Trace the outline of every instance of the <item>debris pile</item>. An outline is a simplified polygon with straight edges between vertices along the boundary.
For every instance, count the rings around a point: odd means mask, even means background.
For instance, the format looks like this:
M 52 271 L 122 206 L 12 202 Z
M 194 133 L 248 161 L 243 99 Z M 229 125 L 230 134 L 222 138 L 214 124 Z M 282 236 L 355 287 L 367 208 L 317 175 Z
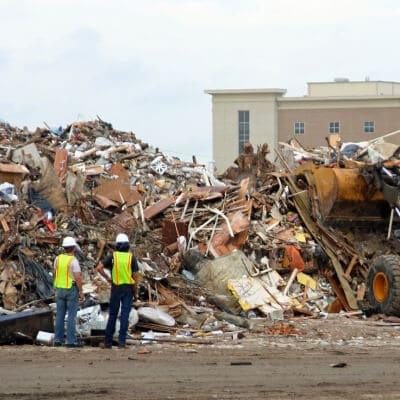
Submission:
M 121 231 L 128 235 L 139 263 L 141 279 L 137 288 L 137 298 L 130 319 L 132 329 L 196 337 L 254 328 L 260 320 L 277 321 L 297 315 L 318 316 L 330 311 L 356 310 L 364 297 L 359 277 L 367 274 L 366 262 L 346 237 L 320 223 L 321 206 L 311 194 L 310 173 L 319 164 L 339 163 L 340 156 L 331 149 L 317 153 L 285 144 L 286 158 L 279 152 L 284 172 L 267 160 L 268 145 L 259 146 L 256 151 L 248 144 L 233 166 L 217 179 L 204 165 L 168 156 L 138 139 L 133 132 L 121 132 L 99 118 L 94 121 L 76 122 L 64 128 L 39 128 L 34 132 L 0 123 L 0 313 L 17 315 L 19 311 L 53 307 L 52 271 L 54 258 L 60 253 L 61 238 L 67 235 L 76 237 L 79 247 L 77 256 L 83 268 L 85 301 L 78 314 L 80 335 L 91 338 L 104 331 L 106 318 L 104 312 L 109 296 L 109 284 L 94 271 L 97 263 L 112 250 L 115 235 Z M 300 153 L 315 167 L 305 167 L 295 174 L 286 160 L 301 161 Z M 5 338 L 0 333 L 0 343 L 10 341 L 10 334 Z M 150 334 L 145 341 L 160 340 Z M 289 332 L 283 324 L 281 331 Z
M 330 310 L 353 310 L 371 308 L 370 312 L 396 315 L 400 314 L 400 281 L 396 278 L 400 264 L 398 240 L 396 227 L 400 214 L 399 145 L 386 142 L 387 138 L 400 134 L 400 129 L 367 142 L 357 143 L 342 143 L 339 135 L 332 135 L 327 138 L 328 147 L 317 149 L 305 149 L 296 140 L 289 144 L 280 142 L 280 148 L 277 152 L 281 164 L 287 172 L 286 181 L 297 210 L 308 231 L 322 250 L 329 263 L 324 274 L 327 278 L 337 298 L 330 306 Z

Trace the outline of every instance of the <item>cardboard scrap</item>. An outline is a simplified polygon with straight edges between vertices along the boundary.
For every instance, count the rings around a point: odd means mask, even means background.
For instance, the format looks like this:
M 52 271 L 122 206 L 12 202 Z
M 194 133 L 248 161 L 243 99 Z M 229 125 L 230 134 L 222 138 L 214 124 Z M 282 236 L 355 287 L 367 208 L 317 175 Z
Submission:
M 129 182 L 127 182 L 123 179 L 119 178 L 119 179 L 110 180 L 103 183 L 96 187 L 93 191 L 94 195 L 100 196 L 109 200 L 116 202 L 121 205 L 124 204 L 129 207 L 138 203 L 143 198 L 136 189 L 135 187 L 131 186 Z
M 7 182 L 19 187 L 25 175 L 29 173 L 29 170 L 25 166 L 11 163 L 0 163 L 0 183 Z

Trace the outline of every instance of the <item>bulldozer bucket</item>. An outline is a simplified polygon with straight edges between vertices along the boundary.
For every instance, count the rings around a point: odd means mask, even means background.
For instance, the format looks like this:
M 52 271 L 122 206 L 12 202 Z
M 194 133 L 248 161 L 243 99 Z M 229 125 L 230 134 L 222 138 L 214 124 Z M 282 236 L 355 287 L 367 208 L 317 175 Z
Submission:
M 373 184 L 368 184 L 358 168 L 333 168 L 322 166 L 309 165 L 305 167 L 300 167 L 296 174 L 304 175 L 309 186 L 312 198 L 313 212 L 318 219 L 353 220 L 378 220 L 386 217 L 388 213 L 388 206 L 383 197 L 382 192 L 376 190 Z

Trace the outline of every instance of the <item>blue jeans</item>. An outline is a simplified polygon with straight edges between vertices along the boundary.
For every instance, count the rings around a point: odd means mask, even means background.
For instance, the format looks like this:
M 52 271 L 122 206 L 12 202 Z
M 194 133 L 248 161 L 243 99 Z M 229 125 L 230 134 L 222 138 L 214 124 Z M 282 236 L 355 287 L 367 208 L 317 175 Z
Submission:
M 74 284 L 71 289 L 56 289 L 56 302 L 57 310 L 56 314 L 55 333 L 55 342 L 64 343 L 64 326 L 65 316 L 68 311 L 66 344 L 74 344 L 77 342 L 76 335 L 76 317 L 79 305 L 79 296 L 77 287 Z
M 125 345 L 129 321 L 129 315 L 132 307 L 133 293 L 133 285 L 121 285 L 119 286 L 113 285 L 111 289 L 111 293 L 109 309 L 109 316 L 105 332 L 105 343 L 108 347 L 112 345 L 113 336 L 115 332 L 116 323 L 120 307 L 121 306 L 120 326 L 119 337 L 119 345 Z

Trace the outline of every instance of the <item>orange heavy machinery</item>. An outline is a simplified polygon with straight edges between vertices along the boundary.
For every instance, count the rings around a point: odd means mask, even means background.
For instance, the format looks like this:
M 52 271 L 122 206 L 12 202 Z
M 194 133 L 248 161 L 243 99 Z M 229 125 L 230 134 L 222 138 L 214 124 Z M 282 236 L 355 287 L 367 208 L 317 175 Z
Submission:
M 315 221 L 326 226 L 339 223 L 340 227 L 356 225 L 360 222 L 372 226 L 378 230 L 384 226 L 384 237 L 382 245 L 383 249 L 394 247 L 386 245 L 392 236 L 393 221 L 400 217 L 400 165 L 400 161 L 395 160 L 373 165 L 365 165 L 353 168 L 344 168 L 324 166 L 317 166 L 310 162 L 303 165 L 295 171 L 296 186 L 308 191 L 310 201 L 311 213 Z M 400 316 L 400 254 L 387 254 L 386 249 L 376 258 L 368 262 L 369 268 L 366 274 L 367 298 L 375 312 Z

